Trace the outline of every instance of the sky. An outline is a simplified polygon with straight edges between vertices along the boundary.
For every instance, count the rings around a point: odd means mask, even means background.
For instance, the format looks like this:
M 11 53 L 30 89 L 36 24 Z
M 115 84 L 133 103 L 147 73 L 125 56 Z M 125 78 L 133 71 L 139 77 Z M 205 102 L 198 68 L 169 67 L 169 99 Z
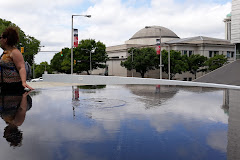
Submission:
M 78 29 L 78 39 L 94 39 L 102 42 L 107 46 L 120 45 L 131 38 L 135 33 L 146 26 L 162 26 L 168 28 L 178 35 L 180 38 L 184 38 L 196 36 L 204 36 L 225 39 L 224 27 L 225 27 L 223 20 L 227 14 L 231 12 L 231 0 L 144 0 L 40 0 L 0 0 L 0 18 L 13 22 L 17 25 L 28 35 L 32 36 L 41 41 L 41 46 L 41 51 L 52 51 L 50 52 L 39 52 L 35 57 L 35 62 L 38 64 L 44 61 L 50 62 L 53 56 L 56 52 L 60 52 L 62 48 L 71 47 L 71 31 L 72 15 L 91 15 L 91 18 L 80 16 L 74 16 L 73 21 L 73 28 Z

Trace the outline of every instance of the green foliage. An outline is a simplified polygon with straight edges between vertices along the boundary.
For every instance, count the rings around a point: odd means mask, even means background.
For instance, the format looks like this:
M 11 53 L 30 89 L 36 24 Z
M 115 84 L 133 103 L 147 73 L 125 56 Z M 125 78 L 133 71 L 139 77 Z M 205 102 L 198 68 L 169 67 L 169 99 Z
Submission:
M 211 71 L 212 71 L 218 68 L 223 66 L 223 65 L 227 63 L 227 57 L 226 59 L 225 55 L 215 55 L 215 56 L 208 59 L 205 63 L 206 66 L 208 66 L 208 70 Z
M 18 43 L 18 48 L 23 47 L 24 47 L 24 51 L 23 55 L 26 62 L 27 60 L 29 64 L 33 64 L 33 59 L 34 55 L 35 55 L 39 52 L 40 48 L 40 41 L 31 36 L 26 36 L 22 42 L 20 41 L 19 45 Z
M 79 45 L 74 50 L 74 58 L 77 62 L 75 66 L 74 67 L 74 72 L 80 73 L 84 71 L 86 71 L 89 75 L 90 65 L 90 51 L 91 53 L 91 62 L 92 70 L 100 68 L 104 68 L 107 66 L 105 65 L 108 58 L 108 56 L 106 52 L 106 46 L 101 42 L 100 41 L 96 42 L 95 40 L 91 39 L 87 39 L 85 40 L 80 41 Z
M 29 64 L 33 64 L 33 56 L 37 54 L 40 48 L 40 41 L 31 36 L 27 35 L 16 25 L 10 21 L 5 20 L 1 19 L 0 20 L 0 34 L 8 27 L 17 27 L 19 30 L 19 42 L 16 47 L 19 49 L 21 48 L 19 47 L 24 47 L 24 52 L 23 54 L 25 62 L 26 60 Z
M 172 79 L 177 73 L 181 74 L 183 72 L 188 71 L 196 76 L 197 72 L 202 72 L 207 70 L 212 71 L 222 66 L 227 62 L 227 58 L 223 55 L 217 55 L 209 59 L 206 57 L 202 56 L 198 54 L 189 56 L 188 58 L 186 55 L 181 56 L 181 53 L 173 50 L 171 50 L 170 53 L 170 71 L 171 73 L 170 78 Z M 168 73 L 168 52 L 165 50 L 162 51 L 163 60 L 164 68 L 163 66 L 163 71 L 167 73 Z M 206 69 L 205 65 L 209 67 Z
M 50 74 L 52 73 L 52 70 L 50 66 L 47 62 L 41 62 L 40 65 L 36 65 L 35 74 L 36 77 L 42 77 L 42 73 L 43 74 L 45 70 Z
M 80 73 L 84 71 L 85 71 L 89 74 L 90 74 L 89 69 L 90 71 L 90 51 L 94 51 L 91 55 L 91 59 L 92 69 L 103 68 L 105 68 L 105 64 L 108 58 L 105 45 L 101 42 L 100 41 L 96 42 L 97 41 L 90 39 L 86 39 L 88 40 L 82 40 L 77 47 L 73 49 L 73 59 L 76 60 L 76 64 L 73 64 L 73 72 L 76 73 Z M 71 73 L 71 49 L 67 48 L 66 48 L 62 50 L 63 56 L 61 56 L 61 52 L 58 53 L 54 55 L 53 59 L 51 61 L 51 66 L 54 71 L 56 71 L 64 73 Z
M 50 65 L 53 71 L 57 71 L 63 73 L 71 73 L 71 49 L 67 48 L 63 48 L 65 49 L 62 49 L 62 52 L 63 56 L 61 56 L 61 52 L 55 54 L 51 60 Z
M 187 72 L 188 71 L 193 74 L 195 75 L 195 80 L 196 78 L 197 71 L 198 72 L 206 71 L 206 69 L 202 67 L 206 66 L 205 65 L 205 63 L 207 59 L 207 57 L 202 56 L 198 54 L 194 55 L 189 56 L 191 57 L 187 57 L 185 54 L 183 57 L 185 60 L 188 66 Z
M 136 49 L 132 48 L 128 51 L 131 55 L 133 52 L 133 62 L 132 60 L 132 56 L 129 56 L 126 61 L 122 62 L 121 61 L 121 66 L 125 67 L 128 70 L 134 69 L 141 74 L 141 77 L 144 77 L 145 73 L 150 70 L 154 70 L 157 66 L 157 64 L 158 60 L 159 60 L 157 55 L 155 49 L 149 47 L 147 48 Z
M 71 58 L 69 58 L 68 56 L 64 59 L 63 60 L 61 64 L 61 69 L 63 72 L 64 73 L 70 74 L 71 72 Z
M 174 78 L 174 77 L 177 73 L 181 74 L 183 72 L 187 71 L 187 62 L 186 64 L 185 60 L 179 51 L 171 50 L 170 53 L 170 79 Z M 163 70 L 164 72 L 168 73 L 168 52 L 165 50 L 164 50 L 161 52 L 162 56 L 162 64 L 164 65 Z
M 128 54 L 129 52 L 130 56 L 128 56 L 126 61 L 122 62 L 124 61 L 121 62 L 121 66 L 126 68 L 126 69 L 130 71 L 131 70 L 136 68 L 134 66 L 135 62 L 135 58 L 133 58 L 133 62 L 132 59 L 132 55 L 133 53 L 133 57 L 135 57 L 139 54 L 140 50 L 136 48 L 132 48 L 128 50 Z

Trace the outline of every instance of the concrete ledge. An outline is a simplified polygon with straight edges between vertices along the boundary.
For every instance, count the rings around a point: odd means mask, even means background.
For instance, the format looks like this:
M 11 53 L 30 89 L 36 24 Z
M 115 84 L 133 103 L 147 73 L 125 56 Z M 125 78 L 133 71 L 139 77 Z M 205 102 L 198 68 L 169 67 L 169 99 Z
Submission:
M 77 85 L 95 85 L 116 84 L 143 84 L 164 85 L 171 85 L 188 86 L 209 87 L 219 88 L 236 89 L 240 89 L 240 86 L 228 85 L 221 84 L 207 83 L 194 82 L 184 81 L 169 80 L 161 79 L 144 78 L 128 77 L 109 76 L 91 75 L 80 75 L 60 74 L 43 74 L 43 81 L 46 82 L 54 82 L 67 83 L 71 83 Z
M 35 89 L 44 88 L 58 87 L 67 86 L 71 86 L 82 85 L 80 84 L 70 83 L 56 82 L 27 82 L 28 85 Z

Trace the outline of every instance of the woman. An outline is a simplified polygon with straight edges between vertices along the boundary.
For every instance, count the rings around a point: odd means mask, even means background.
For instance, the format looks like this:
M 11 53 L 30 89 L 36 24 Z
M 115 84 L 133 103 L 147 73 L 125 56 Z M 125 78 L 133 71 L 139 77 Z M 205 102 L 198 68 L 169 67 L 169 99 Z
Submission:
M 24 88 L 29 88 L 31 91 L 33 88 L 29 86 L 26 82 L 26 76 L 25 63 L 23 57 L 21 53 L 16 47 L 16 45 L 19 40 L 17 29 L 12 27 L 8 27 L 2 34 L 0 37 L 0 43 L 1 47 L 5 50 L 1 58 L 0 63 L 1 70 L 0 75 L 1 75 L 0 79 L 1 89 L 2 92 L 7 91 L 20 92 L 24 92 Z M 7 68 L 3 66 L 8 66 L 8 68 Z M 12 69 L 15 68 L 17 69 Z

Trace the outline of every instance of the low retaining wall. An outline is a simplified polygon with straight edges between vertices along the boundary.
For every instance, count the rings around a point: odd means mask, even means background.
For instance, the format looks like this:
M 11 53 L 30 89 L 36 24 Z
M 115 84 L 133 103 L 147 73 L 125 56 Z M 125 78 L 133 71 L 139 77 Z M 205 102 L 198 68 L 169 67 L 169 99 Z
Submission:
M 208 87 L 221 88 L 236 89 L 240 89 L 240 86 L 228 85 L 209 83 L 202 83 L 198 82 L 182 81 L 172 80 L 158 79 L 146 78 L 126 77 L 110 76 L 90 75 L 80 75 L 60 74 L 43 74 L 43 81 L 46 82 L 53 82 L 72 83 L 82 85 L 95 85 L 116 84 L 143 84 L 164 85 L 170 85 L 189 86 Z

